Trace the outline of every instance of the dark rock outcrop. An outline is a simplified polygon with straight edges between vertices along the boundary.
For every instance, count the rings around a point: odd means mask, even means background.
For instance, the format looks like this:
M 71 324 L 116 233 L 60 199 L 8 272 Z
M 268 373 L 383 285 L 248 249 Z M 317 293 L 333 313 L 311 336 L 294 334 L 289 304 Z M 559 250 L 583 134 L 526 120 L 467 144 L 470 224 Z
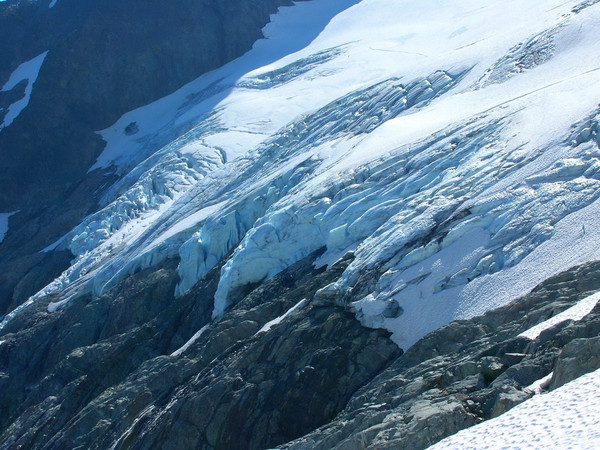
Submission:
M 259 332 L 268 321 L 277 318 L 303 299 L 311 299 L 317 289 L 337 278 L 350 260 L 343 261 L 328 271 L 313 269 L 314 254 L 252 291 L 217 323 L 208 325 L 219 269 L 215 269 L 186 296 L 173 300 L 172 293 L 176 279 L 173 262 L 135 275 L 96 300 L 84 297 L 73 301 L 64 310 L 49 315 L 44 309 L 47 300 L 35 304 L 3 329 L 0 363 L 6 369 L 1 378 L 3 407 L 1 449 L 21 445 L 30 448 L 54 447 L 121 448 L 155 448 L 165 445 L 171 448 L 265 448 L 294 439 L 333 419 L 357 390 L 383 369 L 399 352 L 385 331 L 362 328 L 352 314 L 337 306 L 314 307 L 309 304 L 265 332 Z M 204 332 L 186 350 L 176 351 L 198 330 L 207 325 Z M 37 344 L 36 358 L 27 358 Z
M 4 81 L 18 65 L 49 50 L 35 85 L 29 105 L 10 126 L 0 131 L 0 177 L 6 182 L 0 193 L 0 209 L 12 210 L 42 204 L 60 199 L 83 177 L 103 147 L 100 137 L 93 133 L 112 124 L 124 113 L 168 94 L 207 71 L 214 69 L 246 52 L 262 35 L 261 30 L 278 6 L 291 4 L 290 0 L 239 0 L 226 2 L 178 0 L 165 3 L 161 1 L 61 0 L 51 9 L 45 1 L 32 2 L 11 0 L 0 4 L 0 80 Z
M 0 402 L 2 406 L 0 448 L 28 447 L 145 448 L 295 448 L 424 448 L 459 430 L 501 414 L 534 395 L 527 386 L 555 371 L 548 388 L 552 389 L 599 367 L 600 306 L 579 322 L 568 321 L 544 331 L 533 341 L 519 335 L 525 330 L 557 314 L 600 287 L 600 263 L 586 264 L 546 281 L 524 298 L 477 318 L 454 322 L 426 336 L 402 355 L 382 330 L 366 330 L 338 301 L 310 303 L 316 292 L 336 279 L 349 262 L 352 254 L 327 271 L 311 266 L 317 252 L 254 289 L 217 322 L 211 323 L 212 301 L 221 267 L 217 267 L 182 298 L 172 298 L 177 279 L 174 260 L 131 276 L 99 298 L 80 297 L 52 315 L 44 309 L 50 299 L 40 301 L 15 318 L 0 334 Z M 299 304 L 293 314 L 266 325 Z

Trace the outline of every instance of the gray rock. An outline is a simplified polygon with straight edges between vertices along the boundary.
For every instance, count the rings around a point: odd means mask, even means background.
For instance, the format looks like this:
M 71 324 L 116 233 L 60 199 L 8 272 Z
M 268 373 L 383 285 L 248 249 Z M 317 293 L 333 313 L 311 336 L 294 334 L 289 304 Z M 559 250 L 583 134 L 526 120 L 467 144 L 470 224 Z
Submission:
M 551 390 L 555 389 L 585 374 L 600 368 L 600 337 L 585 339 L 575 339 L 567 344 L 562 350 L 559 355 L 550 385 Z
M 596 344 L 588 340 L 600 322 L 600 317 L 590 314 L 585 321 L 551 329 L 543 339 L 534 342 L 518 337 L 519 333 L 566 309 L 580 299 L 600 288 L 600 262 L 577 267 L 544 282 L 525 297 L 507 306 L 467 321 L 454 322 L 424 337 L 354 395 L 342 413 L 332 422 L 280 448 L 300 449 L 309 447 L 316 449 L 344 448 L 351 449 L 376 448 L 424 448 L 466 427 L 499 415 L 531 397 L 532 393 L 526 387 L 554 370 L 558 373 L 563 372 L 558 364 L 581 365 L 572 375 L 594 369 L 593 356 Z M 562 347 L 571 342 L 570 354 L 567 349 L 555 368 L 555 362 Z M 576 361 L 580 352 L 593 363 L 588 366 Z M 577 336 L 587 336 L 584 343 L 578 343 Z

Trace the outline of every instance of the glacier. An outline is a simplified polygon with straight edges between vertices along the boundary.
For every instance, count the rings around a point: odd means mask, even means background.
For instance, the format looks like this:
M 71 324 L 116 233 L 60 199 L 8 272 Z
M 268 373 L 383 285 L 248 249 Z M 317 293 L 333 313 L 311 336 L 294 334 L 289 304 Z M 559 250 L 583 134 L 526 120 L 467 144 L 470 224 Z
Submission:
M 104 192 L 100 208 L 47 251 L 68 249 L 75 255 L 71 267 L 27 302 L 55 294 L 50 310 L 67 307 L 70 300 L 87 293 L 99 295 L 129 275 L 170 258 L 179 258 L 177 296 L 182 295 L 224 260 L 213 309 L 214 321 L 253 287 L 321 248 L 325 250 L 314 265 L 328 265 L 352 251 L 353 261 L 339 279 L 316 294 L 314 301 L 334 297 L 353 311 L 364 326 L 387 328 L 400 348 L 408 348 L 427 333 L 457 319 L 474 317 L 523 295 L 545 279 L 575 265 L 600 258 L 598 216 L 600 209 L 600 53 L 596 36 L 600 21 L 600 7 L 596 2 L 556 1 L 463 2 L 364 0 L 314 0 L 280 8 L 250 53 L 201 77 L 164 99 L 130 112 L 101 134 L 108 144 L 92 169 L 119 175 L 118 181 Z

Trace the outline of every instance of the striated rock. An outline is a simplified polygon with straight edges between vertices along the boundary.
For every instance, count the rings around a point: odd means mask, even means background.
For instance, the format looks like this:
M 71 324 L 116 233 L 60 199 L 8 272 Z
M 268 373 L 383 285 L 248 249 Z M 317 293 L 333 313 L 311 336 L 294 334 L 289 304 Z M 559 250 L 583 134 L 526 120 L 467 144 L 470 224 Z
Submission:
M 4 413 L 0 419 L 0 448 L 84 447 L 89 448 L 271 448 L 424 448 L 459 430 L 501 414 L 532 396 L 528 386 L 554 371 L 553 387 L 597 367 L 599 317 L 597 309 L 580 321 L 549 328 L 533 341 L 518 334 L 558 313 L 599 288 L 600 263 L 587 264 L 554 277 L 517 302 L 473 319 L 455 322 L 425 337 L 403 354 L 382 330 L 364 329 L 336 296 L 316 306 L 307 301 L 333 282 L 352 260 L 348 256 L 328 270 L 312 267 L 323 248 L 260 285 L 225 312 L 221 320 L 210 323 L 220 267 L 215 268 L 183 297 L 173 298 L 177 260 L 136 274 L 95 300 L 83 297 L 50 315 L 45 308 L 49 300 L 36 303 L 7 326 L 0 337 L 0 394 Z
M 173 299 L 176 260 L 158 269 L 139 272 L 94 301 L 87 298 L 72 301 L 64 310 L 48 315 L 43 301 L 34 305 L 3 330 L 0 360 L 15 375 L 19 370 L 29 373 L 24 379 L 2 377 L 5 412 L 2 418 L 2 449 L 22 445 L 28 448 L 79 446 L 98 448 L 133 446 L 140 448 L 162 446 L 189 447 L 261 448 L 276 445 L 300 436 L 332 419 L 345 405 L 350 396 L 399 353 L 385 331 L 364 329 L 352 314 L 339 307 L 305 307 L 261 333 L 257 333 L 265 323 L 283 315 L 303 298 L 311 298 L 318 288 L 331 282 L 351 261 L 346 260 L 326 271 L 312 267 L 316 252 L 254 290 L 217 321 L 198 333 L 209 321 L 219 268 L 213 269 L 205 279 L 180 298 Z M 58 330 L 36 362 L 25 358 L 44 331 Z

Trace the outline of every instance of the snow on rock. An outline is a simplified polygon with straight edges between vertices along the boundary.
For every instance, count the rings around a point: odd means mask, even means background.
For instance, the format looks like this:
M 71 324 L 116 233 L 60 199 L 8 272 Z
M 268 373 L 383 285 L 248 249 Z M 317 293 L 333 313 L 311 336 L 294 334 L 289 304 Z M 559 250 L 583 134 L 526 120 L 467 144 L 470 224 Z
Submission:
M 596 293 L 583 299 L 573 306 L 551 318 L 527 330 L 519 335 L 528 339 L 535 340 L 543 331 L 568 320 L 578 321 L 582 319 L 592 311 L 600 299 L 600 293 Z
M 57 246 L 71 249 L 76 257 L 71 267 L 31 299 L 58 291 L 62 300 L 84 292 L 101 293 L 130 274 L 169 258 L 179 258 L 177 296 L 182 294 L 223 261 L 213 312 L 216 319 L 252 287 L 320 248 L 326 251 L 314 264 L 330 264 L 352 249 L 355 258 L 338 280 L 320 292 L 351 308 L 364 325 L 389 329 L 396 344 L 406 349 L 425 334 L 453 320 L 481 314 L 525 294 L 543 280 L 574 265 L 600 258 L 598 216 L 600 212 L 600 48 L 597 44 L 600 3 L 557 0 L 492 2 L 468 1 L 315 0 L 280 9 L 250 52 L 214 72 L 208 73 L 164 99 L 125 114 L 116 124 L 101 132 L 108 145 L 92 169 L 113 171 L 122 177 L 105 194 L 99 211 L 89 216 Z
M 551 373 L 540 379 L 534 382 L 526 388 L 535 394 L 540 394 L 546 389 L 549 387 L 553 375 L 553 371 Z
M 548 393 L 537 395 L 513 408 L 500 416 L 464 430 L 439 442 L 428 449 L 448 449 L 547 448 L 553 449 L 574 448 L 597 448 L 600 444 L 600 369 L 572 381 L 557 389 Z
M 24 97 L 9 106 L 3 120 L 0 124 L 0 129 L 7 127 L 12 123 L 27 106 L 29 102 L 33 88 L 44 60 L 48 53 L 47 51 L 34 58 L 21 64 L 11 75 L 0 91 L 5 92 L 12 90 L 16 85 L 25 80 L 27 81 Z
M 267 332 L 274 326 L 280 323 L 285 319 L 296 314 L 308 304 L 308 299 L 303 299 L 292 307 L 282 315 L 266 323 L 256 334 Z
M 0 213 L 0 243 L 3 241 L 8 231 L 9 227 L 9 219 L 12 215 L 16 214 L 16 212 L 13 212 L 9 213 Z
M 193 343 L 199 339 L 204 332 L 208 329 L 209 325 L 210 324 L 208 324 L 204 326 L 193 335 L 183 346 L 176 350 L 169 356 L 174 357 L 175 357 L 179 356 L 185 352 Z

